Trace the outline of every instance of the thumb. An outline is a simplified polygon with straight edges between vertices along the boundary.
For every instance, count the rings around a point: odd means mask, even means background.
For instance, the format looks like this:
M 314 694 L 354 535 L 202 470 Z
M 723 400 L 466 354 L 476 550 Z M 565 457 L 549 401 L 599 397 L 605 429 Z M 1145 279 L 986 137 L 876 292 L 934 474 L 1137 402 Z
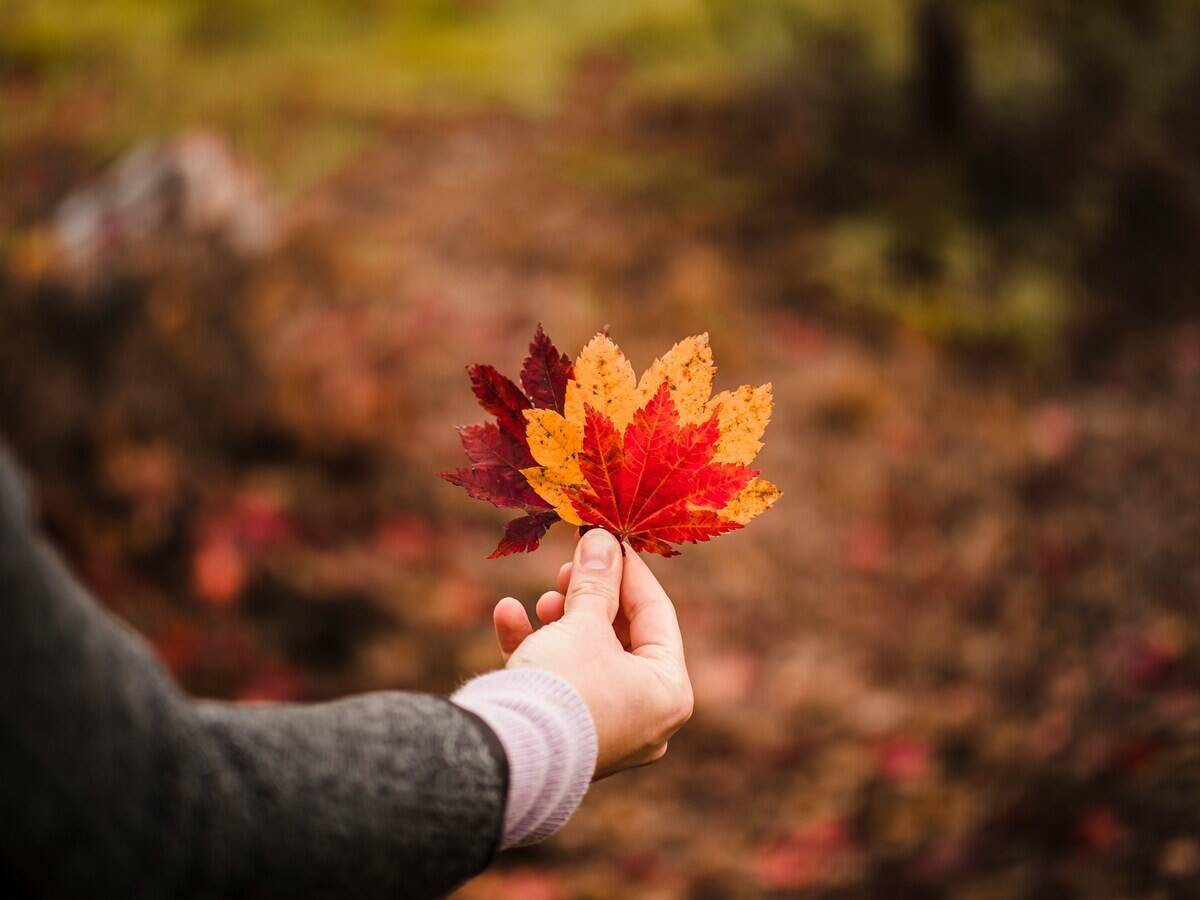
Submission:
M 582 613 L 601 616 L 611 624 L 618 610 L 623 561 L 620 545 L 614 536 L 602 528 L 593 528 L 584 534 L 577 545 L 568 588 L 565 599 L 565 615 L 570 616 Z

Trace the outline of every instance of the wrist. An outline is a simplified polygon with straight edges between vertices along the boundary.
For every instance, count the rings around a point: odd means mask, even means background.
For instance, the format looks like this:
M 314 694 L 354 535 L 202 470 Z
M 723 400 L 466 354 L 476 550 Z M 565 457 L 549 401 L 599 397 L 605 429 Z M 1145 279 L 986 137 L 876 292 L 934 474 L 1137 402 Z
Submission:
M 542 669 L 518 667 L 485 674 L 467 683 L 451 697 L 452 701 L 478 716 L 493 730 L 505 751 L 509 768 L 509 786 L 501 848 L 538 842 L 553 833 L 567 821 L 583 797 L 595 771 L 597 751 L 596 731 L 592 716 L 579 692 L 566 680 Z

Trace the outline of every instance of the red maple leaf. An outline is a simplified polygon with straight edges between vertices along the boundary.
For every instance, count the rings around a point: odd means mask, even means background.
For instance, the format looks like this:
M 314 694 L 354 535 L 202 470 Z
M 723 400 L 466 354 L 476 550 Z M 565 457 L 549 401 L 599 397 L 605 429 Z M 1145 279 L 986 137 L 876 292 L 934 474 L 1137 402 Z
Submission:
M 482 408 L 493 415 L 500 430 L 528 449 L 524 435 L 526 421 L 522 412 L 532 407 L 532 403 L 517 385 L 490 365 L 475 364 L 468 367 L 473 391 Z
M 533 463 L 527 444 L 521 443 L 492 422 L 459 427 L 460 438 L 471 465 L 442 475 L 447 481 L 462 487 L 473 497 L 491 502 L 498 507 L 543 509 L 550 508 L 531 488 L 520 469 Z
M 711 462 L 719 436 L 718 409 L 704 422 L 682 426 L 666 381 L 645 407 L 637 411 L 622 437 L 610 419 L 592 407 L 586 406 L 584 436 L 578 460 L 588 488 L 569 488 L 566 493 L 580 518 L 586 523 L 606 528 L 634 548 L 668 556 L 679 555 L 669 544 L 701 541 L 740 528 L 742 524 L 723 518 L 716 512 L 741 491 L 759 472 L 739 464 Z
M 514 553 L 529 552 L 537 549 L 541 539 L 549 528 L 560 519 L 553 510 L 529 514 L 509 521 L 506 525 L 504 534 L 496 549 L 487 557 L 493 559 Z
M 562 413 L 567 381 L 572 377 L 572 365 L 568 357 L 559 353 L 539 323 L 521 372 L 523 389 L 490 365 L 471 365 L 468 369 L 473 391 L 483 409 L 495 417 L 496 422 L 465 426 L 459 429 L 460 438 L 471 465 L 440 475 L 446 480 L 465 489 L 470 496 L 490 502 L 497 507 L 521 509 L 527 514 L 509 522 L 502 539 L 489 558 L 536 549 L 543 535 L 558 518 L 552 507 L 531 488 L 521 469 L 535 464 L 527 443 L 524 411 L 531 408 L 549 408 Z
M 573 364 L 567 354 L 561 354 L 546 335 L 539 324 L 521 372 L 521 384 L 533 407 L 538 408 L 549 408 L 561 413 L 564 409 L 566 386 L 573 373 Z M 523 418 L 520 432 L 525 433 Z

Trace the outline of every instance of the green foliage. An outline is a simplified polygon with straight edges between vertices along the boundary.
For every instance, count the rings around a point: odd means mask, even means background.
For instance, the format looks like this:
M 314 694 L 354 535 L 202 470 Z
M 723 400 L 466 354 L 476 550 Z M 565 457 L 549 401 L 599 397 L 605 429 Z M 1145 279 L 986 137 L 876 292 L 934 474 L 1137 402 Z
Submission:
M 854 308 L 860 279 L 877 278 L 884 286 L 870 303 L 946 340 L 1008 345 L 1024 356 L 1066 334 L 1101 343 L 1133 326 L 1178 316 L 1200 292 L 1200 262 L 1190 250 L 1200 237 L 1200 4 L 1187 0 L 1092 0 L 1084 11 L 1072 0 L 861 0 L 556 0 L 310 0 L 285 5 L 271 0 L 11 0 L 0 6 L 0 81 L 22 89 L 1 94 L 0 151 L 64 129 L 101 159 L 142 138 L 201 124 L 227 133 L 242 151 L 270 163 L 270 176 L 286 197 L 334 170 L 386 122 L 409 112 L 501 105 L 537 115 L 554 111 L 578 59 L 596 51 L 621 61 L 623 90 L 653 102 L 727 103 L 735 115 L 759 120 L 737 135 L 722 164 L 598 146 L 593 155 L 564 162 L 583 181 L 601 189 L 717 206 L 731 215 L 752 215 L 756 204 L 790 205 L 815 216 L 836 258 L 868 228 L 881 234 L 858 276 L 848 269 L 832 295 Z M 922 17 L 932 10 L 960 63 L 959 85 L 923 42 Z M 796 145 L 796 154 L 763 162 L 760 146 Z M 936 122 L 936 103 L 951 104 L 952 123 Z
M 1037 368 L 1062 363 L 1062 332 L 1067 324 L 1072 297 L 1071 284 L 1049 266 L 1026 261 L 1010 266 L 999 265 L 996 252 L 980 234 L 959 230 L 938 243 L 921 246 L 920 274 L 914 271 L 914 261 L 901 236 L 885 223 L 848 220 L 829 230 L 820 242 L 820 251 L 813 255 L 816 282 L 852 313 L 899 318 L 909 326 L 947 345 L 977 357 L 980 353 L 1014 357 Z
M 373 122 L 414 109 L 439 109 L 499 101 L 534 113 L 551 110 L 573 61 L 591 47 L 628 44 L 631 58 L 651 69 L 661 64 L 665 72 L 679 72 L 679 59 L 706 70 L 722 68 L 722 57 L 707 25 L 707 11 L 699 0 L 621 0 L 605 4 L 535 0 L 428 0 L 394 5 L 376 0 L 321 0 L 284 4 L 261 0 L 161 0 L 155 3 L 118 0 L 81 4 L 68 0 L 16 0 L 0 9 L 0 72 L 36 78 L 41 104 L 52 108 L 67 95 L 89 97 L 102 114 L 79 124 L 83 138 L 103 148 L 119 147 L 139 137 L 200 123 L 227 130 L 251 153 L 282 162 L 276 178 L 285 187 L 300 187 L 335 164 Z M 20 140 L 42 124 L 34 109 L 6 121 L 0 140 Z

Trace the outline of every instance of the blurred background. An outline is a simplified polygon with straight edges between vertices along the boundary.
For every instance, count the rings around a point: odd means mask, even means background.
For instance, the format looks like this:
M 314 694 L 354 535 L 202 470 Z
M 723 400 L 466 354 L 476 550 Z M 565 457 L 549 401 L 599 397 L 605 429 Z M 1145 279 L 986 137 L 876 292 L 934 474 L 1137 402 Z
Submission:
M 506 855 L 459 898 L 1180 898 L 1200 896 L 1200 43 L 1200 6 L 1191 0 L 553 0 L 316 0 L 283 4 L 262 0 L 6 0 L 0 7 L 0 427 L 32 473 L 44 526 L 97 595 L 144 634 L 179 680 L 196 695 L 262 701 L 315 700 L 372 689 L 451 690 L 465 675 L 497 666 L 489 608 L 507 592 L 532 604 L 571 551 L 573 536 L 560 526 L 536 555 L 486 562 L 505 517 L 434 477 L 462 459 L 453 425 L 480 420 L 462 367 L 486 361 L 514 374 L 537 321 L 572 356 L 605 323 L 639 369 L 683 335 L 710 330 L 722 388 L 773 380 L 777 406 L 760 464 L 786 496 L 750 528 L 652 565 L 680 607 L 698 707 L 664 763 L 596 785 L 570 826 L 544 846 Z

